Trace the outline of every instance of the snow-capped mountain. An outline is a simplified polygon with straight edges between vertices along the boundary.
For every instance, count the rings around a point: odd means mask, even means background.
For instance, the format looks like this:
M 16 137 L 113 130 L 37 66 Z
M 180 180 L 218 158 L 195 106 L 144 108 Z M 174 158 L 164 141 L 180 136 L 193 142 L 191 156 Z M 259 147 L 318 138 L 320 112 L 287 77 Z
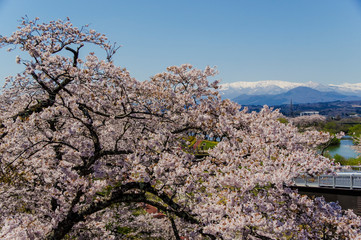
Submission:
M 329 102 L 340 101 L 361 101 L 361 96 L 354 96 L 346 95 L 332 91 L 320 91 L 307 87 L 300 86 L 283 93 L 272 95 L 269 94 L 253 95 L 242 94 L 237 97 L 233 98 L 232 100 L 242 105 L 263 105 L 276 106 L 286 104 L 290 104 L 291 100 L 294 104 L 311 103 Z
M 345 84 L 338 85 L 332 84 L 328 85 L 330 89 L 335 90 L 333 91 L 339 92 L 341 93 L 351 95 L 349 94 L 356 95 L 361 95 L 361 83 L 356 83 L 352 84 L 348 83 L 343 83 Z
M 313 82 L 299 83 L 283 81 L 273 80 L 266 80 L 268 81 L 248 82 L 239 82 L 227 83 L 221 84 L 221 88 L 220 92 L 223 98 L 227 98 L 232 99 L 244 94 L 249 95 L 275 95 L 279 94 L 284 93 L 292 89 L 299 87 L 306 87 L 314 89 L 323 92 L 328 92 L 332 91 L 346 95 L 357 95 L 361 96 L 361 83 L 357 83 L 353 84 L 346 83 L 338 85 L 334 84 L 325 85 Z

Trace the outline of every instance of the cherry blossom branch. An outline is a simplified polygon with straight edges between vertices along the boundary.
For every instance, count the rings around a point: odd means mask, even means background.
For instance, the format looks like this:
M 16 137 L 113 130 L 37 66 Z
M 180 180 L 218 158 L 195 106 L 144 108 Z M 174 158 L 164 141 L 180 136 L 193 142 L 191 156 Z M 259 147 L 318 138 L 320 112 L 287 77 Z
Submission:
M 179 237 L 179 232 L 176 225 L 173 217 L 170 216 L 168 217 L 171 223 L 172 228 L 174 235 L 176 239 L 177 240 L 181 240 L 180 235 Z

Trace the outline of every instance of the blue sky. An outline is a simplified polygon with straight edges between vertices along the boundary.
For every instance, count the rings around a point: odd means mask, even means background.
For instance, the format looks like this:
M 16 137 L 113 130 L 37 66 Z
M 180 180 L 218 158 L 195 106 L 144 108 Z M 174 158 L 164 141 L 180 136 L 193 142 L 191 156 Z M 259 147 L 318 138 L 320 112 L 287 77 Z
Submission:
M 217 66 L 219 73 L 218 77 L 222 82 L 276 80 L 299 82 L 313 81 L 326 84 L 361 83 L 361 0 L 216 0 L 102 0 L 64 0 L 60 1 L 42 0 L 0 0 L 0 34 L 6 36 L 15 31 L 20 18 L 26 15 L 31 19 L 37 17 L 42 21 L 70 18 L 74 25 L 80 26 L 88 24 L 94 29 L 107 35 L 109 39 L 122 45 L 115 59 L 116 64 L 127 68 L 136 79 L 145 80 L 156 73 L 164 71 L 167 66 L 190 63 L 199 68 L 203 68 L 208 65 Z M 4 76 L 13 75 L 22 69 L 15 62 L 15 54 L 10 54 L 1 48 L 0 53 L 0 83 L 3 83 Z

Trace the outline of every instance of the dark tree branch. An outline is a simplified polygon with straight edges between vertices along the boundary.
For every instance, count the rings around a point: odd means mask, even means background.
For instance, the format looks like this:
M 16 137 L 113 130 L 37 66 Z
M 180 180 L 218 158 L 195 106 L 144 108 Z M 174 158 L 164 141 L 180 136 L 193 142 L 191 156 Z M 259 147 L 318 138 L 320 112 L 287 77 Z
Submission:
M 257 233 L 255 228 L 251 228 L 250 231 L 251 229 L 250 235 L 260 239 L 263 240 L 272 240 L 272 238 L 262 235 L 258 233 Z
M 60 221 L 57 227 L 48 235 L 46 239 L 59 240 L 69 233 L 74 225 L 81 221 L 85 221 L 86 217 L 97 212 L 105 209 L 116 203 L 144 203 L 149 204 L 164 212 L 171 213 L 192 224 L 200 224 L 200 222 L 188 213 L 182 210 L 180 206 L 164 194 L 155 194 L 164 202 L 169 206 L 166 206 L 158 202 L 150 200 L 146 197 L 146 192 L 157 193 L 155 189 L 148 183 L 140 182 L 130 182 L 119 187 L 111 193 L 110 197 L 92 204 L 84 210 L 76 213 L 70 210 L 68 214 L 62 221 Z M 72 207 L 79 201 L 80 197 L 83 193 L 79 192 L 72 202 Z M 201 229 L 200 233 L 204 236 L 206 236 L 212 239 L 216 239 L 216 237 L 210 234 L 204 233 Z M 131 190 L 140 190 L 140 193 L 126 193 Z M 174 228 L 175 222 L 172 223 L 172 228 Z
M 45 85 L 45 83 L 40 80 L 39 81 L 39 77 L 36 74 L 35 72 L 31 72 L 32 77 L 36 80 L 36 81 L 42 88 L 44 90 L 50 95 L 54 94 L 53 93 L 53 92 L 50 88 Z
M 48 99 L 43 101 L 39 101 L 38 103 L 22 111 L 12 117 L 14 121 L 19 117 L 24 118 L 28 117 L 29 116 L 34 113 L 38 113 L 45 109 L 45 108 L 53 106 L 55 102 L 55 95 L 50 95 Z
M 173 217 L 169 217 L 169 219 L 171 223 L 174 235 L 176 239 L 177 240 L 181 240 L 181 238 L 180 238 L 178 230 L 174 220 Z
M 73 54 L 73 67 L 76 67 L 77 65 L 77 61 L 79 56 L 79 52 L 80 48 L 81 48 L 85 45 L 81 44 L 78 48 L 77 46 L 77 50 L 75 50 L 69 47 L 65 47 L 65 49 L 72 52 Z
M 100 155 L 101 157 L 106 156 L 122 155 L 126 154 L 130 154 L 135 153 L 131 150 L 112 150 L 114 151 L 110 150 L 103 150 L 105 151 L 101 151 Z

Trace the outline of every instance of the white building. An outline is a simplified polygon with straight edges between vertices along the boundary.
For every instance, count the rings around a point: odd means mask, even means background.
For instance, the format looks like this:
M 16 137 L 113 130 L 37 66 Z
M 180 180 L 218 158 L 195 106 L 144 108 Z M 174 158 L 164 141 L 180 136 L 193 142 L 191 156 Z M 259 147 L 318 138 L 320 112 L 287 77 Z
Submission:
M 301 111 L 300 116 L 308 116 L 315 115 L 319 115 L 319 112 L 317 111 L 304 111 L 306 112 L 302 112 Z

